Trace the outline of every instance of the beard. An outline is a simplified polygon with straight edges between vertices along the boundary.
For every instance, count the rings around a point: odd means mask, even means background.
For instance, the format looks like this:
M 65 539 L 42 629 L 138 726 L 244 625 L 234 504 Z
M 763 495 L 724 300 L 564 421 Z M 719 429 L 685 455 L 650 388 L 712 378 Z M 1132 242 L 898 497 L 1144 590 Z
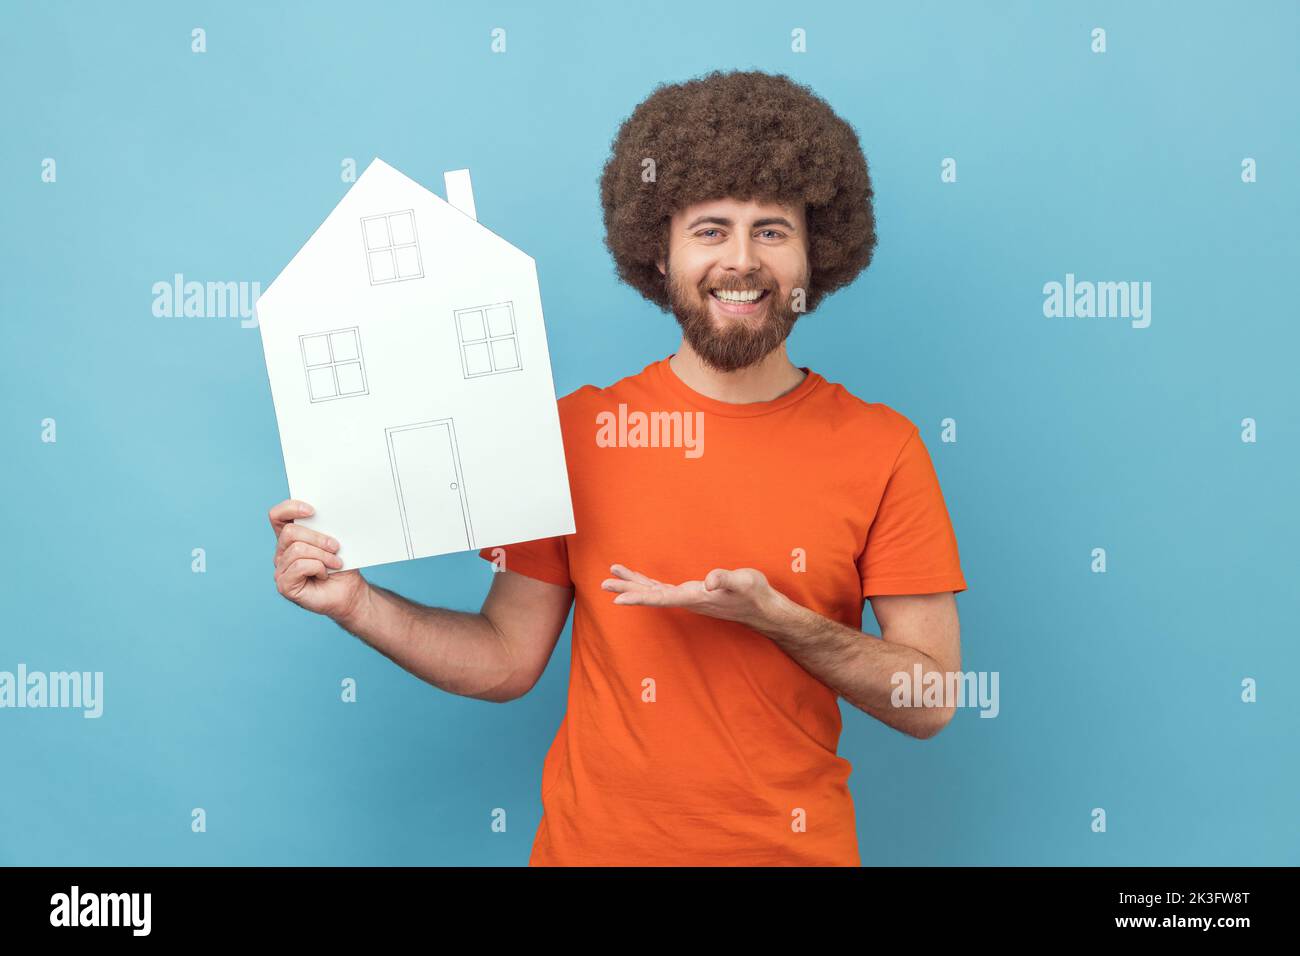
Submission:
M 702 289 L 691 287 L 681 282 L 668 262 L 667 291 L 671 307 L 686 340 L 705 365 L 719 371 L 735 371 L 758 363 L 786 340 L 799 316 L 791 307 L 790 293 L 762 280 L 738 287 L 733 283 L 722 283 Z M 712 297 L 708 289 L 717 287 L 725 291 L 742 291 L 746 288 L 769 288 L 758 310 L 748 315 L 727 316 L 721 328 L 709 305 Z M 794 287 L 806 289 L 806 277 Z

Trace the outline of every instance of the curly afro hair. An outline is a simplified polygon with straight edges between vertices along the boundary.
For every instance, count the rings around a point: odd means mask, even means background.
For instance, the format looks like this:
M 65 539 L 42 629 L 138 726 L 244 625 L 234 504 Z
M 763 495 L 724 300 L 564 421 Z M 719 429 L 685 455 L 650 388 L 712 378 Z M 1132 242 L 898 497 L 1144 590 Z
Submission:
M 614 258 L 618 277 L 665 310 L 670 308 L 666 280 L 655 264 L 668 256 L 668 226 L 675 211 L 699 202 L 721 198 L 805 204 L 811 276 L 804 308 L 811 313 L 824 296 L 851 282 L 870 263 L 876 243 L 873 191 L 865 158 L 855 130 L 810 89 L 783 76 L 756 71 L 713 72 L 679 84 L 659 84 L 620 126 L 600 179 L 606 245 Z M 643 180 L 646 158 L 654 160 L 654 181 Z

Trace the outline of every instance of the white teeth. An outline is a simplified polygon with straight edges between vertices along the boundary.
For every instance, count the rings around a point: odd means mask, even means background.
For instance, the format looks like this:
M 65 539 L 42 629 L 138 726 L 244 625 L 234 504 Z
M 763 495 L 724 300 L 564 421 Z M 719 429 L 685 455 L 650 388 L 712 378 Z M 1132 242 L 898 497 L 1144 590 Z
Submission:
M 712 290 L 712 294 L 723 301 L 739 303 L 747 303 L 755 301 L 763 294 L 763 290 L 753 290 L 744 292 L 717 290 Z

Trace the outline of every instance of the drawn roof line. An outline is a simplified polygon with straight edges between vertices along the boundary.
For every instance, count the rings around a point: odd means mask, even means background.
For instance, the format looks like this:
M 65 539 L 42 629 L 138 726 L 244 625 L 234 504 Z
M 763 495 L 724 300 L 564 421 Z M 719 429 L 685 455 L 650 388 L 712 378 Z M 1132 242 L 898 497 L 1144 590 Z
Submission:
M 338 200 L 326 216 L 294 253 L 268 285 L 262 294 L 265 295 L 271 291 L 285 271 L 298 255 L 307 249 L 342 203 L 364 180 L 366 175 L 378 165 L 393 172 L 412 187 L 418 189 L 444 206 L 462 216 L 471 223 L 487 232 L 532 261 L 532 257 L 507 239 L 486 226 L 479 219 L 470 215 L 435 192 L 375 155 L 358 178 Z M 456 172 L 461 170 L 449 170 L 446 172 Z
M 438 194 L 376 156 L 362 173 L 362 177 L 377 163 L 391 170 L 407 182 L 431 196 L 449 209 L 453 210 L 477 226 L 531 259 L 532 257 L 506 238 L 483 224 L 478 218 L 470 215 Z M 450 172 L 468 171 L 467 166 L 460 169 L 445 171 Z M 358 183 L 362 180 L 359 176 Z

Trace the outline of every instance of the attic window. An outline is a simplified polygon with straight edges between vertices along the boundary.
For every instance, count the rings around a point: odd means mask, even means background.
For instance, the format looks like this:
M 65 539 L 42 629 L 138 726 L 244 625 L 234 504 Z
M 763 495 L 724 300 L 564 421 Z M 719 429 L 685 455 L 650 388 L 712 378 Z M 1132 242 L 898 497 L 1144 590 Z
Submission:
M 456 311 L 455 317 L 464 374 L 466 378 L 522 369 L 512 302 L 504 302 Z
M 371 285 L 424 277 L 413 210 L 407 210 L 363 218 L 361 224 Z

